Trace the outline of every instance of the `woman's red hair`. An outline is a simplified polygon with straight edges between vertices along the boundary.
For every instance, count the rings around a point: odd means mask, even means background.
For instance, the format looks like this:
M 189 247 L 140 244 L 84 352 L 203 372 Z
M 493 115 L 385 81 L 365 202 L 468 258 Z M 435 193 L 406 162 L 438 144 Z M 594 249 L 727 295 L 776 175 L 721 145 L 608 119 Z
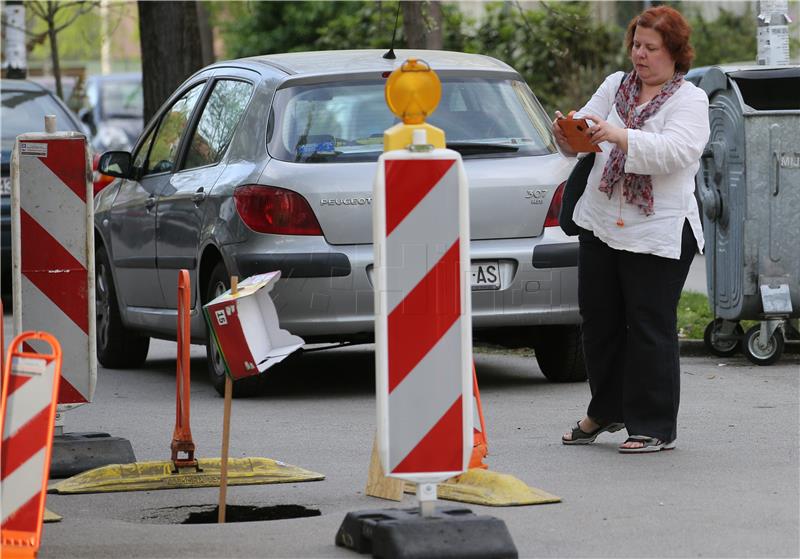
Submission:
M 632 19 L 627 29 L 626 36 L 626 47 L 629 54 L 633 46 L 633 38 L 637 27 L 651 28 L 658 32 L 661 36 L 665 46 L 675 61 L 677 71 L 685 73 L 690 69 L 694 54 L 694 50 L 689 42 L 691 31 L 689 24 L 680 12 L 668 6 L 661 5 L 655 7 L 651 7 Z

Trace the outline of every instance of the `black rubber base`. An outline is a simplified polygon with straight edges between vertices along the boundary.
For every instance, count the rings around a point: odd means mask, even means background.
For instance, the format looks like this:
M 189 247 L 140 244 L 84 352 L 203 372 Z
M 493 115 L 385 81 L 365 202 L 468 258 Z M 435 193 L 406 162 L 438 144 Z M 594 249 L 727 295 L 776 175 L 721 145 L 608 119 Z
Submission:
M 126 439 L 111 436 L 107 433 L 95 432 L 85 432 L 83 433 L 68 433 L 54 437 L 51 457 L 50 478 L 66 478 L 94 468 L 111 464 L 124 464 L 137 462 L 130 442 Z
M 467 559 L 474 558 L 495 559 L 518 558 L 518 553 L 505 524 L 502 520 L 489 516 L 478 516 L 469 509 L 458 506 L 446 506 L 437 508 L 435 515 L 430 517 L 421 517 L 418 509 L 380 509 L 351 512 L 347 514 L 336 535 L 336 545 L 348 548 L 360 553 L 372 553 L 373 557 L 381 559 Z

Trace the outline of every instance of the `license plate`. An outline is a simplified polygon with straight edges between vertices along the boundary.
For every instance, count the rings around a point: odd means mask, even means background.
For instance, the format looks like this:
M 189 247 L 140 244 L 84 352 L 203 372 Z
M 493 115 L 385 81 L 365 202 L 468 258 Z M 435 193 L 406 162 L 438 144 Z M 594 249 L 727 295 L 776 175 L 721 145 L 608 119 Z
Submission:
M 499 267 L 498 262 L 481 262 L 471 264 L 471 285 L 473 291 L 488 290 L 498 290 L 501 286 L 500 282 Z

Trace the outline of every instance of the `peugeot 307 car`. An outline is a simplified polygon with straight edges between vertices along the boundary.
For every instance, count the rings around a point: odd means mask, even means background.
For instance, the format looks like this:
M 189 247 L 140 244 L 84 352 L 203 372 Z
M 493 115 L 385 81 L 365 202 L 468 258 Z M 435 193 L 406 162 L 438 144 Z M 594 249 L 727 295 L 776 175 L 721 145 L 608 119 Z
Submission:
M 216 389 L 223 390 L 225 369 L 221 357 L 207 340 L 201 305 L 228 289 L 230 279 L 279 269 L 283 275 L 272 293 L 282 327 L 304 338 L 307 343 L 353 343 L 373 341 L 373 303 L 372 188 L 385 130 L 398 122 L 385 103 L 384 89 L 389 73 L 410 56 L 426 61 L 442 80 L 441 102 L 427 121 L 445 131 L 448 147 L 462 153 L 469 183 L 470 199 L 473 326 L 477 337 L 509 345 L 533 345 L 541 372 L 552 381 L 585 380 L 577 304 L 577 242 L 557 227 L 561 189 L 572 165 L 556 151 L 547 115 L 523 79 L 513 68 L 491 57 L 453 52 L 398 50 L 396 61 L 383 58 L 383 50 L 358 50 L 267 55 L 213 64 L 194 74 L 174 92 L 143 131 L 132 152 L 108 152 L 101 157 L 100 171 L 119 177 L 95 198 L 98 360 L 104 367 L 134 367 L 145 361 L 150 338 L 175 338 L 178 271 L 189 269 L 192 286 L 192 341 L 207 344 L 209 372 Z M 237 381 L 234 394 L 243 395 L 257 390 L 258 378 Z

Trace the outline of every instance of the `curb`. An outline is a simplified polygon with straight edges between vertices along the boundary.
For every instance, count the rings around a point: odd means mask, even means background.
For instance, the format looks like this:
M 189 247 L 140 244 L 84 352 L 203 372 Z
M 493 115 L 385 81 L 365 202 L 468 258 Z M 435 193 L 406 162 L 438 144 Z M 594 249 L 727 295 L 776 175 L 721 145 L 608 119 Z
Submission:
M 680 339 L 679 344 L 680 356 L 706 357 L 711 355 L 705 347 L 703 340 L 699 339 Z
M 715 357 L 706 348 L 702 339 L 681 339 L 679 342 L 680 356 L 702 357 Z M 784 354 L 795 354 L 800 353 L 800 344 L 796 341 L 786 341 L 784 348 Z M 737 351 L 736 355 L 741 355 L 741 352 Z

